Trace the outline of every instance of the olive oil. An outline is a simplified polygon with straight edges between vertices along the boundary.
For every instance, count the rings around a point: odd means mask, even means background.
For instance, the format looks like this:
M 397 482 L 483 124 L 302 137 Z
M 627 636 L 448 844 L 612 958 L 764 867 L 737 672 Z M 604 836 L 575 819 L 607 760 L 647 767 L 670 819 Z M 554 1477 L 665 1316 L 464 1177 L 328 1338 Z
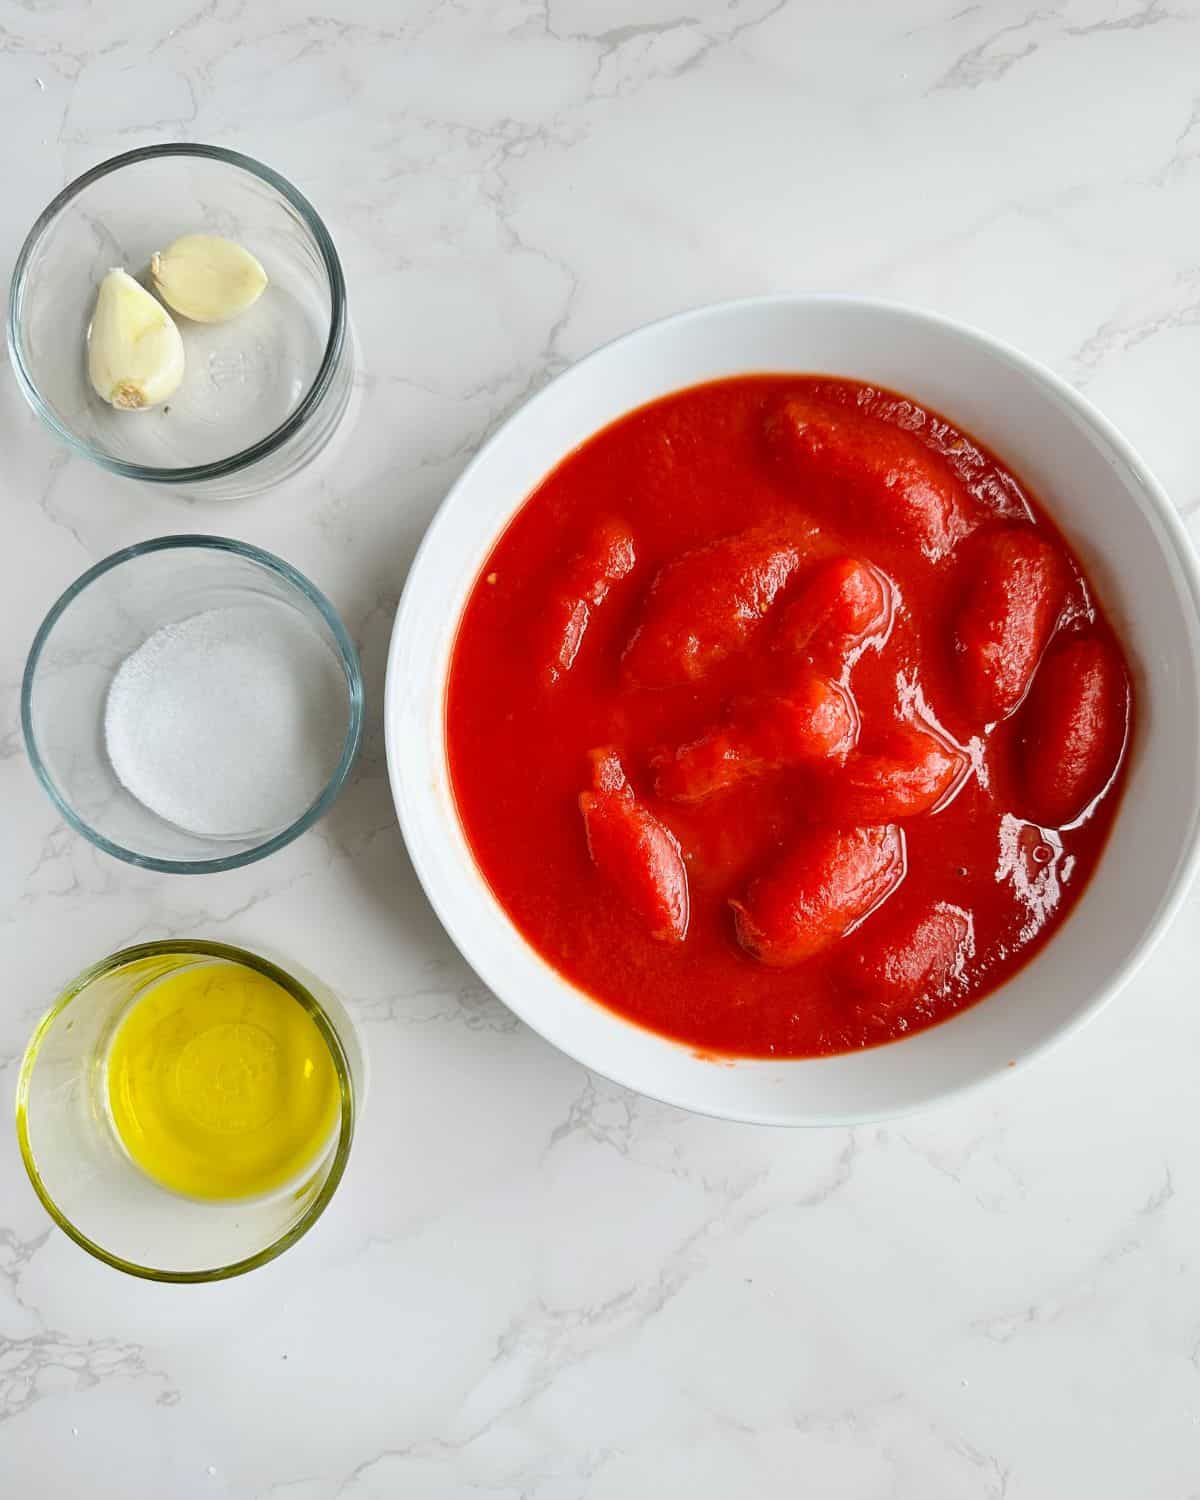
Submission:
M 339 1084 L 328 1046 L 312 1018 L 296 999 L 267 976 L 231 961 L 200 962 L 160 979 L 136 998 L 116 1029 L 107 1051 L 105 1093 L 112 1125 L 129 1158 L 159 1185 L 194 1199 L 225 1200 L 259 1197 L 286 1187 L 318 1164 L 333 1138 L 339 1117 Z

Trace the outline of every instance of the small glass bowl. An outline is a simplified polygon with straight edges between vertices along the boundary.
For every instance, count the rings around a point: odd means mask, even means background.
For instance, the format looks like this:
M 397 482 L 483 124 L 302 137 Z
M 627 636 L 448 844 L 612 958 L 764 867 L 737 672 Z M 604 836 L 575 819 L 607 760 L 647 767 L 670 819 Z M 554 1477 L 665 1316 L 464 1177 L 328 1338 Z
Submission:
M 16 1125 L 21 1156 L 34 1189 L 49 1215 L 70 1238 L 102 1262 L 135 1276 L 162 1282 L 193 1283 L 226 1279 L 265 1264 L 293 1244 L 315 1223 L 333 1196 L 345 1170 L 364 1084 L 364 1059 L 349 1015 L 330 991 L 306 974 L 303 981 L 262 957 L 226 944 L 187 939 L 143 944 L 119 952 L 92 966 L 67 986 L 35 1030 L 24 1055 L 17 1086 Z M 107 1112 L 105 1060 L 116 1027 L 135 1000 L 157 981 L 192 964 L 228 962 L 257 971 L 284 989 L 309 1014 L 328 1049 L 338 1084 L 339 1118 L 330 1143 L 299 1184 L 261 1199 L 194 1201 L 158 1185 L 134 1165 L 119 1142 Z
M 270 854 L 296 838 L 327 812 L 347 779 L 360 742 L 363 717 L 363 685 L 357 652 L 331 603 L 304 576 L 281 559 L 245 543 L 217 537 L 186 535 L 159 538 L 121 550 L 87 570 L 55 603 L 36 634 L 24 671 L 20 709 L 25 745 L 35 773 L 71 827 L 107 853 L 134 865 L 165 872 L 191 874 L 234 869 Z M 285 825 L 238 837 L 207 837 L 166 822 L 136 799 L 118 779 L 106 749 L 105 718 L 109 687 L 122 662 L 160 628 L 209 610 L 277 602 L 287 608 L 279 619 L 325 641 L 341 667 L 345 683 L 345 729 L 340 753 L 322 793 Z
M 34 224 L 19 254 L 10 289 L 7 343 L 24 397 L 47 425 L 72 450 L 113 473 L 211 498 L 243 498 L 288 478 L 309 462 L 331 437 L 348 404 L 353 376 L 344 277 L 333 241 L 310 203 L 282 176 L 241 153 L 205 145 L 173 143 L 132 150 L 93 167 L 58 194 Z M 86 339 L 99 283 L 111 268 L 120 266 L 147 285 L 150 256 L 190 232 L 210 232 L 237 240 L 262 262 L 270 283 L 255 305 L 224 324 L 200 324 L 175 315 L 184 341 L 186 366 L 182 385 L 166 403 L 140 411 L 116 411 L 94 393 L 86 371 Z

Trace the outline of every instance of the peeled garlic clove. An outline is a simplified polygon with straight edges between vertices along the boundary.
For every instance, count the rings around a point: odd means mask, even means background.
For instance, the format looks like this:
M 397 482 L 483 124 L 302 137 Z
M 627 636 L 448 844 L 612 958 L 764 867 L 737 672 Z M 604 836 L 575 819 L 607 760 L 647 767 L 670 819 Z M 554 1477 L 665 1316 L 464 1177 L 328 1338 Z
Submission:
M 266 274 L 257 259 L 235 242 L 223 237 L 203 234 L 190 234 L 179 238 L 166 250 L 155 254 L 151 260 L 151 274 L 155 288 L 166 303 L 176 312 L 192 320 L 205 323 L 221 323 L 241 313 L 256 301 L 267 285 Z
M 170 315 L 152 295 L 121 268 L 111 269 L 101 282 L 87 338 L 88 374 L 97 395 L 118 409 L 138 410 L 169 399 L 179 386 L 184 374 L 184 351 L 180 334 Z

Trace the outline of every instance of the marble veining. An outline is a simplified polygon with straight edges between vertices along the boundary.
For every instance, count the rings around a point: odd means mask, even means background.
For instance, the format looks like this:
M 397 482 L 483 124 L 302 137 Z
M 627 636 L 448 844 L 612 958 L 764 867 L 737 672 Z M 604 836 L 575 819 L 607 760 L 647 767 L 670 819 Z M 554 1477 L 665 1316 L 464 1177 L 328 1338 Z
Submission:
M 6 376 L 0 383 L 6 545 L 0 551 L 0 921 L 7 979 L 0 1009 L 0 1079 L 10 1101 L 24 1039 L 57 986 L 95 957 L 150 935 L 206 935 L 289 952 L 336 987 L 362 1023 L 374 1080 L 350 1167 L 333 1207 L 308 1238 L 263 1273 L 205 1289 L 142 1286 L 94 1264 L 48 1224 L 26 1183 L 11 1130 L 0 1131 L 0 1495 L 301 1500 L 482 1496 L 527 1500 L 816 1495 L 848 1500 L 1038 1500 L 1069 1495 L 1169 1500 L 1200 1498 L 1200 1127 L 1195 1088 L 1199 895 L 1128 992 L 1069 1045 L 980 1094 L 894 1124 L 797 1135 L 692 1118 L 588 1075 L 521 1026 L 458 959 L 420 893 L 390 809 L 379 709 L 389 629 L 406 570 L 437 501 L 487 434 L 546 379 L 598 344 L 647 319 L 716 298 L 787 288 L 843 289 L 913 301 L 964 319 L 1027 349 L 1083 389 L 1133 439 L 1200 537 L 1200 250 L 1200 6 L 1193 0 L 870 0 L 843 6 L 779 0 L 352 0 L 324 14 L 299 1 L 163 0 L 150 8 L 16 0 L 0 12 L 0 116 L 5 144 L 0 259 L 6 277 L 32 218 L 75 173 L 131 145 L 181 138 L 236 146 L 273 164 L 302 186 L 331 226 L 346 268 L 360 370 L 349 419 L 329 452 L 284 491 L 232 506 L 190 504 L 98 474 L 53 445 Z M 119 867 L 69 834 L 33 781 L 17 730 L 20 674 L 29 640 L 50 601 L 84 568 L 120 545 L 184 529 L 226 532 L 283 553 L 332 595 L 361 649 L 371 707 L 355 780 L 324 823 L 265 864 L 197 881 Z

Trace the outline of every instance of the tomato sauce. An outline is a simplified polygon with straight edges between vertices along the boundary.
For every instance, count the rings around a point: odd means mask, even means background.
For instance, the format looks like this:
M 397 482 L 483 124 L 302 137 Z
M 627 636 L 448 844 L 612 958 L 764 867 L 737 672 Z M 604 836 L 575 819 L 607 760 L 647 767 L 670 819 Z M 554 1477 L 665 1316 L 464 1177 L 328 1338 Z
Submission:
M 1126 658 L 1079 564 L 1038 502 L 996 457 L 937 414 L 887 390 L 825 377 L 767 375 L 726 379 L 679 392 L 628 414 L 585 442 L 538 485 L 493 548 L 462 612 L 445 701 L 448 758 L 459 816 L 480 871 L 525 940 L 574 985 L 629 1020 L 713 1054 L 779 1057 L 834 1054 L 895 1039 L 935 1023 L 992 992 L 1050 938 L 1077 900 L 1103 851 L 1119 801 L 1133 709 Z

